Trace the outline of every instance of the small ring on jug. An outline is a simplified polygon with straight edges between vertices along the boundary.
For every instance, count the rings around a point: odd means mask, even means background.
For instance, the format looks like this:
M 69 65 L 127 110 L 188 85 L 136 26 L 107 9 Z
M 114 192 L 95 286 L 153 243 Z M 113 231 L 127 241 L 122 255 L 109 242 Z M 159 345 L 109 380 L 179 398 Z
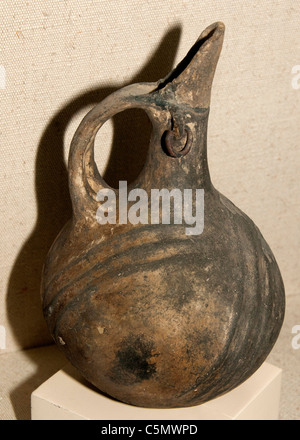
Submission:
M 174 131 L 170 130 L 166 131 L 165 136 L 165 145 L 168 152 L 170 156 L 178 158 L 186 155 L 190 151 L 192 144 L 193 137 L 190 129 L 187 125 L 184 130 L 186 134 L 187 137 L 185 145 L 181 150 L 177 151 L 174 148 L 172 144 L 173 139 L 178 137 Z

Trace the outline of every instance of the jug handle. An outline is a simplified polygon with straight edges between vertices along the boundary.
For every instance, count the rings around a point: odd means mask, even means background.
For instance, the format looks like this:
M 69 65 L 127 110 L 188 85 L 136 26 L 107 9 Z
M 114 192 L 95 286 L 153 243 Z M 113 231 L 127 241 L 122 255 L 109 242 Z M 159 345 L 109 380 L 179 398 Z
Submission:
M 90 111 L 83 119 L 77 129 L 72 140 L 70 148 L 68 165 L 69 183 L 69 187 L 73 208 L 73 214 L 76 219 L 92 219 L 96 220 L 96 211 L 99 204 L 96 199 L 98 191 L 105 188 L 111 189 L 117 193 L 117 190 L 110 187 L 101 176 L 94 161 L 94 141 L 97 133 L 104 123 L 116 114 L 130 108 L 141 108 L 147 113 L 151 122 L 154 123 L 155 113 L 155 105 L 150 105 L 145 97 L 157 88 L 157 83 L 141 83 L 128 86 L 118 90 L 107 97 Z

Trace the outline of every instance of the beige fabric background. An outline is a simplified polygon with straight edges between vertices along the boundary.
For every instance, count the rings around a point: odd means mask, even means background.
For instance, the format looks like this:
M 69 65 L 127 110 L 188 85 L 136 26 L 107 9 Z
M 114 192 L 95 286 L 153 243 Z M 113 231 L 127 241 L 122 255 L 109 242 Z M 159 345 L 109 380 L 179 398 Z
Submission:
M 68 196 L 66 162 L 70 140 L 80 120 L 91 107 L 115 89 L 136 81 L 154 81 L 165 76 L 183 57 L 205 27 L 219 19 L 226 25 L 225 39 L 213 86 L 208 141 L 208 149 L 211 174 L 215 186 L 251 217 L 259 227 L 275 254 L 283 275 L 287 295 L 298 295 L 300 287 L 299 175 L 300 163 L 299 139 L 300 91 L 296 75 L 300 59 L 300 3 L 293 0 L 253 1 L 229 0 L 136 0 L 60 1 L 56 0 L 30 1 L 14 0 L 0 3 L 1 32 L 0 55 L 0 133 L 1 137 L 0 220 L 1 239 L 0 248 L 0 354 L 51 342 L 42 316 L 39 294 L 40 273 L 47 250 L 70 214 L 70 202 Z M 117 177 L 128 177 L 136 171 L 133 154 L 128 151 L 129 143 L 142 137 L 143 114 L 135 113 L 105 124 L 97 139 L 97 164 L 108 180 L 118 171 Z M 124 150 L 118 161 L 114 152 L 118 146 Z M 124 140 L 119 127 L 128 121 Z

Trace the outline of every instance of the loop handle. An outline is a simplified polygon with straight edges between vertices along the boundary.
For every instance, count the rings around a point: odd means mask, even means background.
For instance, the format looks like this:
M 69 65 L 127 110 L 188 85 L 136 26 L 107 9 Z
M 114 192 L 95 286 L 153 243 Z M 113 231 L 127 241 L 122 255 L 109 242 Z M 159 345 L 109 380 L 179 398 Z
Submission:
M 97 133 L 104 123 L 118 113 L 131 108 L 140 108 L 146 111 L 146 112 L 153 123 L 155 104 L 147 102 L 147 99 L 139 99 L 152 92 L 157 88 L 157 83 L 140 83 L 125 87 L 117 91 L 110 95 L 92 109 L 84 118 L 76 131 L 71 143 L 69 157 L 68 169 L 69 177 L 69 186 L 73 209 L 74 216 L 88 218 L 94 217 L 98 204 L 96 198 L 97 194 L 100 189 L 107 188 L 113 189 L 103 179 L 98 170 L 94 160 L 94 141 Z

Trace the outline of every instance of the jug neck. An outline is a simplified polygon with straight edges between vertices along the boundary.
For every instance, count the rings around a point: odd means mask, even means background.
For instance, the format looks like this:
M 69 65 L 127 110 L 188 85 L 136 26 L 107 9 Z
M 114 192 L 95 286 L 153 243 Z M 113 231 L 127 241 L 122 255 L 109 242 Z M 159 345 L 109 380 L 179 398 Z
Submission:
M 148 189 L 152 186 L 159 188 L 181 188 L 200 188 L 207 189 L 211 188 L 211 183 L 207 160 L 207 128 L 212 84 L 223 41 L 225 27 L 223 23 L 216 22 L 206 28 L 186 56 L 166 78 L 158 82 L 156 89 L 147 94 L 141 95 L 136 98 L 136 102 L 148 109 L 148 113 L 153 125 L 153 132 L 148 157 L 144 170 L 136 183 L 141 184 Z
M 133 186 L 142 188 L 148 191 L 152 189 L 161 189 L 165 188 L 169 190 L 177 188 L 181 190 L 188 189 L 202 189 L 209 190 L 211 187 L 211 182 L 207 158 L 207 132 L 209 108 L 196 110 L 180 107 L 180 111 L 166 111 L 164 117 L 160 113 L 160 119 L 152 121 L 153 125 L 153 132 L 146 162 L 143 171 Z M 186 153 L 177 157 L 177 153 L 183 151 L 186 146 L 188 147 Z M 179 147 L 175 135 L 177 130 L 179 133 Z M 174 156 L 170 155 L 170 148 L 173 148 Z M 166 135 L 171 133 L 167 143 Z M 172 137 L 172 132 L 175 133 Z

